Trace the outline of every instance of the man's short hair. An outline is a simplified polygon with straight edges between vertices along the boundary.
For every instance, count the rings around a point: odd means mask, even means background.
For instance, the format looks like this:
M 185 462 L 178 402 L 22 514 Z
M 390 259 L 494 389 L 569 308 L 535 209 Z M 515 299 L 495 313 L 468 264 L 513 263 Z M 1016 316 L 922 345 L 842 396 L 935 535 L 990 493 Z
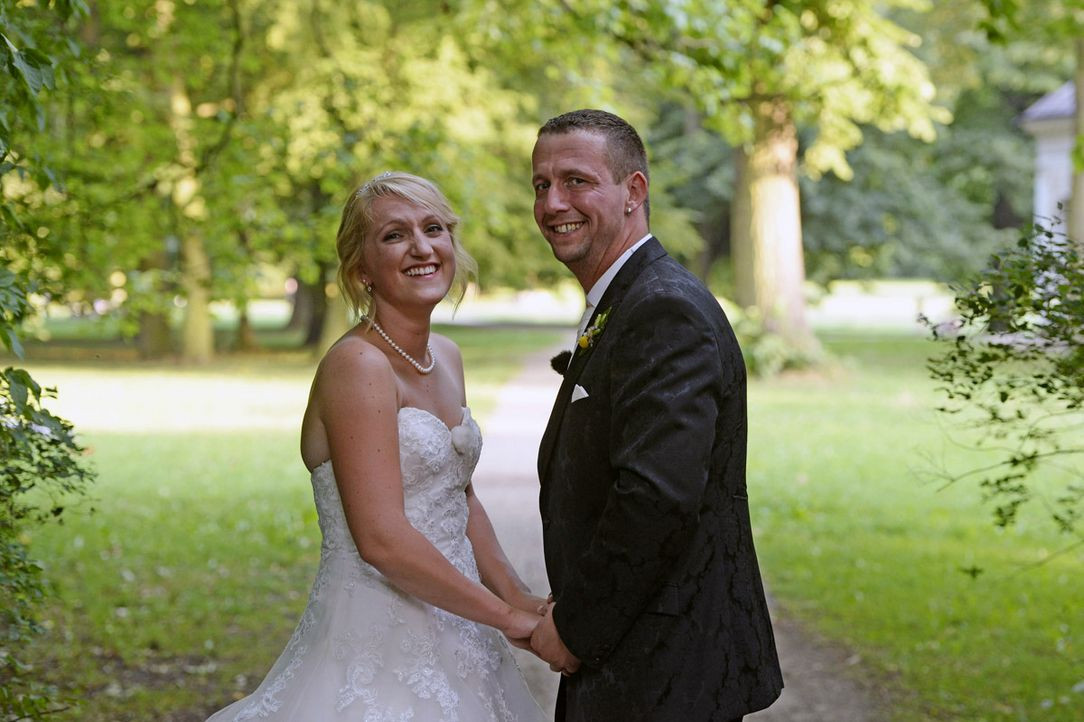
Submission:
M 594 109 L 581 109 L 562 114 L 547 121 L 538 132 L 539 137 L 546 134 L 562 134 L 574 131 L 584 131 L 596 133 L 605 136 L 607 151 L 607 163 L 615 182 L 620 182 L 635 171 L 640 171 L 648 179 L 648 171 L 646 153 L 642 140 L 634 128 L 622 118 L 606 111 Z

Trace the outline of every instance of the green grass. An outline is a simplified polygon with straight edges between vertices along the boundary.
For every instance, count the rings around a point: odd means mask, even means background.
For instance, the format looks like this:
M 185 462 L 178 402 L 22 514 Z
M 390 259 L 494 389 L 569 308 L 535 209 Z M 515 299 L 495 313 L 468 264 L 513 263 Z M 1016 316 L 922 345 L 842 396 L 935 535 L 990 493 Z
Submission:
M 925 340 L 902 337 L 868 338 L 842 335 L 825 339 L 841 366 L 823 377 L 796 377 L 754 384 L 751 390 L 750 488 L 761 563 L 770 586 L 785 612 L 855 649 L 897 695 L 893 719 L 903 722 L 923 720 L 1078 720 L 1084 718 L 1084 693 L 1072 691 L 1084 678 L 1084 549 L 1056 555 L 1074 540 L 1056 533 L 1037 507 L 1010 530 L 997 530 L 975 484 L 962 483 L 944 488 L 933 473 L 944 465 L 957 471 L 977 465 L 982 456 L 954 444 L 945 434 L 956 435 L 932 410 L 938 401 L 922 367 L 933 346 Z M 1049 473 L 1036 482 L 1047 487 L 1058 481 Z M 983 569 L 976 578 L 964 570 Z
M 56 594 L 47 614 L 49 632 L 34 652 L 40 672 L 81 704 L 51 719 L 87 722 L 199 720 L 256 684 L 281 650 L 302 608 L 318 562 L 319 536 L 308 477 L 298 455 L 298 429 L 315 363 L 308 355 L 292 354 L 225 357 L 209 367 L 185 368 L 162 364 L 29 364 L 39 382 L 59 387 L 60 397 L 52 406 L 76 423 L 100 477 L 89 499 L 68 511 L 64 523 L 35 530 L 31 550 L 44 561 Z M 483 425 L 499 389 L 520 367 L 522 354 L 557 344 L 562 336 L 551 331 L 443 328 L 462 348 L 467 367 L 468 401 Z
M 1066 722 L 1083 718 L 1084 693 L 1072 691 L 1083 679 L 1084 549 L 1056 554 L 1072 541 L 1055 533 L 1037 508 L 1009 531 L 996 530 L 974 484 L 942 488 L 930 474 L 942 463 L 958 471 L 983 458 L 949 441 L 949 428 L 931 410 L 938 400 L 922 366 L 932 346 L 916 337 L 835 334 L 825 339 L 838 364 L 824 371 L 752 383 L 749 484 L 762 571 L 782 610 L 829 637 L 848 644 L 894 697 L 888 716 L 895 722 L 927 720 Z M 62 525 L 38 530 L 32 544 L 57 586 L 59 601 L 50 609 L 51 631 L 37 652 L 44 675 L 86 700 L 79 711 L 55 716 L 59 721 L 198 720 L 260 680 L 294 625 L 317 564 L 318 537 L 308 481 L 297 455 L 297 427 L 314 364 L 307 357 L 287 354 L 231 357 L 203 369 L 134 365 L 116 369 L 99 364 L 31 366 L 41 381 L 61 386 L 61 407 L 84 431 L 100 474 L 93 515 L 77 509 Z M 454 329 L 467 361 L 469 402 L 483 420 L 501 383 L 514 373 L 518 353 L 551 345 L 559 338 L 548 332 Z M 1049 474 L 1037 481 L 1050 487 L 1058 480 Z M 962 570 L 982 568 L 976 578 Z

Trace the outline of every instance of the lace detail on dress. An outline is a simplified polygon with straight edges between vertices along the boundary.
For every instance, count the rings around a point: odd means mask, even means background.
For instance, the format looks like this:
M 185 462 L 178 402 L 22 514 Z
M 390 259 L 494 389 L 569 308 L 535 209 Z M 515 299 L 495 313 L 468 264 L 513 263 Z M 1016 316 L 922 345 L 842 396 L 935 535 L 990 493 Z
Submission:
M 286 648 L 256 692 L 213 716 L 209 722 L 249 720 L 335 722 L 477 722 L 540 722 L 544 717 L 526 687 L 504 638 L 495 630 L 451 614 L 399 591 L 380 572 L 360 558 L 347 525 L 331 464 L 326 462 L 312 471 L 312 483 L 322 537 L 320 563 L 305 610 Z M 450 429 L 438 418 L 423 409 L 403 407 L 398 414 L 404 509 L 408 520 L 463 574 L 478 582 L 477 565 L 466 532 L 468 513 L 465 491 L 481 451 L 481 434 L 466 408 L 461 425 Z

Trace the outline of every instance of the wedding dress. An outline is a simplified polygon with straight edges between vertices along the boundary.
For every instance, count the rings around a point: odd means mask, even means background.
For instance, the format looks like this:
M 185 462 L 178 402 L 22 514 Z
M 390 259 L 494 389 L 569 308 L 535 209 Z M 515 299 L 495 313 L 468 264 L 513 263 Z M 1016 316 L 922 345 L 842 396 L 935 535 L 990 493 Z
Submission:
M 315 468 L 311 477 L 322 537 L 320 563 L 306 608 L 284 651 L 255 692 L 213 715 L 207 722 L 242 722 L 252 720 L 276 722 L 538 722 L 544 715 L 531 695 L 503 636 L 496 629 L 455 616 L 396 589 L 382 574 L 361 559 L 347 525 L 330 461 Z M 465 407 L 461 424 L 451 429 L 429 411 L 406 406 L 398 414 L 401 465 L 406 517 L 461 573 L 477 581 L 480 576 L 466 532 L 468 513 L 464 491 L 481 451 L 481 434 Z

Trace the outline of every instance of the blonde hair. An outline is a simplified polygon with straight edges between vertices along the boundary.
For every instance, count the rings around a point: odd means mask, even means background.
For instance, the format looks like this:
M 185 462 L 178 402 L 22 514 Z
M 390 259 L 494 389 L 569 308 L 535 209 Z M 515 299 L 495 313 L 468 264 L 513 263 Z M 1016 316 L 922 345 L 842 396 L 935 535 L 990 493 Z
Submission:
M 404 172 L 393 171 L 382 173 L 363 184 L 352 192 L 345 204 L 336 238 L 336 248 L 339 261 L 338 284 L 357 316 L 371 316 L 373 299 L 360 277 L 365 263 L 363 253 L 365 238 L 372 225 L 372 205 L 377 197 L 397 196 L 431 211 L 448 230 L 451 238 L 456 269 L 453 284 L 453 296 L 457 305 L 461 301 L 471 279 L 477 276 L 477 264 L 458 240 L 456 229 L 460 219 L 452 210 L 448 200 L 434 183 L 424 178 Z

